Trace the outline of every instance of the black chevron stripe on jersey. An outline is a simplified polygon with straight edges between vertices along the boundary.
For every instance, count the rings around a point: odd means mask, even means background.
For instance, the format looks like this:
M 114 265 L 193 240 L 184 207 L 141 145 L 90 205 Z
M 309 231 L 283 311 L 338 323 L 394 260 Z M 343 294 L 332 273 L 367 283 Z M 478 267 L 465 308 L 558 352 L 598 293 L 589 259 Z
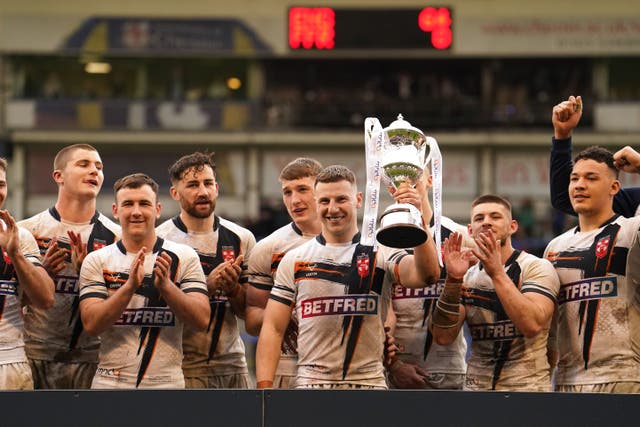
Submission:
M 137 375 L 136 388 L 139 386 L 145 375 L 153 356 L 159 335 L 163 327 L 142 327 L 140 332 L 138 354 L 144 348 L 139 370 Z M 155 273 L 149 276 L 145 276 L 141 285 L 136 292 L 147 297 L 146 307 L 166 307 L 167 305 L 160 295 L 154 284 L 155 278 Z M 171 264 L 169 274 L 169 279 L 176 285 L 176 281 L 178 266 L 180 261 L 177 255 L 171 251 L 163 250 L 162 247 L 164 240 L 158 237 L 152 251 L 158 256 L 162 253 L 166 253 L 171 259 Z
M 626 275 L 626 263 L 629 249 L 615 246 L 616 239 L 621 228 L 619 224 L 608 224 L 593 240 L 592 244 L 589 248 L 581 250 L 569 250 L 553 255 L 551 260 L 555 268 L 567 268 L 582 269 L 584 278 L 603 277 L 610 273 L 621 275 Z M 584 368 L 588 369 L 591 345 L 593 338 L 601 299 L 579 301 L 579 316 L 578 335 L 583 335 L 583 349 L 582 349 Z M 609 239 L 606 252 L 602 253 L 597 244 L 603 240 Z
M 348 295 L 361 294 L 367 294 L 372 290 L 378 294 L 381 293 L 385 271 L 376 267 L 376 253 L 371 246 L 366 246 L 358 244 L 355 249 L 351 262 L 341 281 L 336 281 L 348 285 Z M 346 378 L 355 350 L 358 340 L 363 321 L 363 315 L 345 315 L 343 321 L 343 331 L 342 344 L 344 344 L 347 334 L 349 335 L 347 340 L 346 347 L 345 358 L 343 362 L 343 379 Z M 362 277 L 358 270 L 358 259 L 362 260 L 364 256 L 368 258 L 368 274 Z
M 494 342 L 494 358 L 496 361 L 494 368 L 492 382 L 492 390 L 494 390 L 498 382 L 503 367 L 509 356 L 513 342 L 513 339 Z M 521 267 L 516 261 L 521 252 L 520 250 L 516 250 L 510 257 L 505 264 L 508 268 L 506 273 L 514 285 L 519 289 L 520 287 Z M 509 320 L 509 319 L 501 303 L 500 305 L 500 313 L 496 315 L 496 320 L 499 321 Z
M 199 259 L 205 275 L 206 276 L 218 266 L 224 262 L 223 251 L 233 248 L 235 258 L 241 253 L 241 238 L 237 234 L 220 223 L 220 218 L 214 215 L 214 223 L 213 227 L 218 233 L 218 238 L 216 248 L 216 256 L 211 256 L 198 252 Z M 219 343 L 220 338 L 224 323 L 226 311 L 226 301 L 214 298 L 216 296 L 210 296 L 210 304 L 211 312 L 209 325 L 207 331 L 211 333 L 211 343 L 209 351 L 209 360 L 211 360 Z M 171 219 L 175 226 L 187 234 L 188 230 L 179 215 Z
M 96 212 L 91 220 L 93 226 L 87 241 L 87 253 L 91 252 L 96 248 L 111 244 L 116 240 L 116 235 L 97 219 L 99 218 L 99 212 Z M 69 343 L 69 350 L 75 349 L 83 330 L 83 326 L 79 310 L 79 296 L 74 296 L 72 304 L 72 308 L 69 320 L 69 324 L 73 323 L 73 329 Z M 71 262 L 71 253 L 69 250 L 69 258 L 68 262 Z M 56 210 L 55 214 L 58 215 L 58 220 L 60 220 L 59 215 Z M 61 245 L 62 241 L 57 244 Z M 96 245 L 96 243 L 100 243 L 100 245 Z

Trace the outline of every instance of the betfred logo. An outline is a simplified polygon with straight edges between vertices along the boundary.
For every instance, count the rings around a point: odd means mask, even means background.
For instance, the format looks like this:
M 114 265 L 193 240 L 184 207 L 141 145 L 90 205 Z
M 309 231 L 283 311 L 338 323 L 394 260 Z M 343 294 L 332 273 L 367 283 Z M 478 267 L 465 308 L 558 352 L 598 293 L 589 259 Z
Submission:
M 227 262 L 228 261 L 232 262 L 234 261 L 236 257 L 235 255 L 235 251 L 233 247 L 224 247 L 223 245 L 222 250 L 222 255 L 223 261 Z
M 175 326 L 175 317 L 173 312 L 169 308 L 161 307 L 146 307 L 148 308 L 130 309 L 125 309 L 121 316 L 114 324 L 117 326 L 141 326 L 152 327 Z
M 315 298 L 301 301 L 302 318 L 306 318 L 329 315 L 348 315 L 352 314 L 365 315 L 376 315 L 378 312 L 378 297 L 374 295 L 347 295 L 343 296 L 335 297 Z
M 612 277 L 594 278 L 590 278 L 562 285 L 559 291 L 558 298 L 558 303 L 561 304 L 568 302 L 613 297 L 617 296 L 617 277 L 613 276 Z
M 598 240 L 595 251 L 596 256 L 599 260 L 605 257 L 608 251 L 609 244 L 611 239 L 609 235 Z
M 444 288 L 444 280 L 439 280 L 437 283 L 431 284 L 423 288 L 407 288 L 397 284 L 394 284 L 393 289 L 392 299 L 396 300 L 399 299 L 424 298 L 427 299 L 437 299 L 442 292 Z
M 499 321 L 493 323 L 471 325 L 469 327 L 471 336 L 473 340 L 482 341 L 502 341 L 515 339 L 523 336 L 517 329 L 513 323 L 509 320 Z
M 58 275 L 55 279 L 55 291 L 56 293 L 73 295 L 77 295 L 79 291 L 78 286 L 78 277 L 74 276 L 66 276 Z
M 358 256 L 356 261 L 357 265 L 357 269 L 359 276 L 363 278 L 367 276 L 369 273 L 369 266 L 370 268 L 369 261 L 370 263 L 369 258 L 367 254 L 362 254 Z

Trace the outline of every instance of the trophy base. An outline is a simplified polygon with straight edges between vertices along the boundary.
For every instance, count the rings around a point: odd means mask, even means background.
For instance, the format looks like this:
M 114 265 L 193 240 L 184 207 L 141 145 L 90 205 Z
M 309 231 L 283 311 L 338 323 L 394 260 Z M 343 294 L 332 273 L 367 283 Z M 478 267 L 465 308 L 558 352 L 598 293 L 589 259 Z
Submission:
M 420 227 L 408 224 L 400 225 L 396 224 L 379 230 L 376 236 L 377 241 L 384 246 L 396 248 L 412 248 L 424 243 L 427 239 L 427 233 Z
M 385 246 L 396 248 L 412 248 L 425 242 L 428 236 L 426 231 L 421 226 L 422 221 L 420 212 L 412 205 L 408 204 L 394 204 L 388 207 L 380 219 L 381 228 L 376 232 L 376 238 L 379 243 Z

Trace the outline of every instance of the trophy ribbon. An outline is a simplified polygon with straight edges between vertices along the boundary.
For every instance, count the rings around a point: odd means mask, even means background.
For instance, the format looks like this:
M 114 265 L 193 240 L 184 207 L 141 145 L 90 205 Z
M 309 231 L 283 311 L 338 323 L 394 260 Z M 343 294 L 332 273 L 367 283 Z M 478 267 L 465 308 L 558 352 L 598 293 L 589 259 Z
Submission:
M 365 206 L 363 218 L 361 238 L 360 244 L 374 247 L 375 251 L 377 248 L 376 231 L 380 191 L 380 182 L 382 178 L 382 160 L 383 138 L 387 137 L 378 119 L 369 117 L 365 119 L 365 141 L 366 163 L 366 177 L 367 179 L 365 197 Z
M 443 264 L 441 245 L 441 228 L 442 206 L 442 171 L 443 167 L 442 160 L 442 156 L 437 142 L 435 138 L 427 136 L 427 142 L 430 148 L 429 157 L 426 163 L 431 162 L 432 184 L 432 197 L 434 221 L 434 236 L 438 257 L 439 264 L 442 268 Z

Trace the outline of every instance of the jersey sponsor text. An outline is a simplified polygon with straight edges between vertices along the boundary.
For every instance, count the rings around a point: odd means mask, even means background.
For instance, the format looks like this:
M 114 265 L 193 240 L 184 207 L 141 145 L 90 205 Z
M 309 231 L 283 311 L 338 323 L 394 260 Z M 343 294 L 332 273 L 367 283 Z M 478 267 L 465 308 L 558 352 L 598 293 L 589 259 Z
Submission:
M 595 299 L 611 297 L 617 296 L 617 277 L 613 276 L 612 277 L 594 278 L 590 278 L 561 285 L 558 297 L 558 303 L 561 304 L 568 302 Z
M 125 309 L 122 316 L 113 324 L 117 326 L 141 326 L 152 327 L 175 326 L 175 318 L 174 314 L 170 309 L 162 307 L 146 307 L 148 308 L 130 309 Z
M 497 341 L 502 341 L 515 339 L 523 336 L 516 328 L 514 324 L 509 320 L 504 321 L 500 321 L 493 323 L 470 325 L 470 331 L 472 339 L 480 341 L 486 340 Z
M 377 296 L 371 295 L 347 295 L 335 297 L 326 297 L 314 298 L 301 301 L 302 317 L 305 318 L 328 315 L 376 315 L 378 312 L 378 300 Z

